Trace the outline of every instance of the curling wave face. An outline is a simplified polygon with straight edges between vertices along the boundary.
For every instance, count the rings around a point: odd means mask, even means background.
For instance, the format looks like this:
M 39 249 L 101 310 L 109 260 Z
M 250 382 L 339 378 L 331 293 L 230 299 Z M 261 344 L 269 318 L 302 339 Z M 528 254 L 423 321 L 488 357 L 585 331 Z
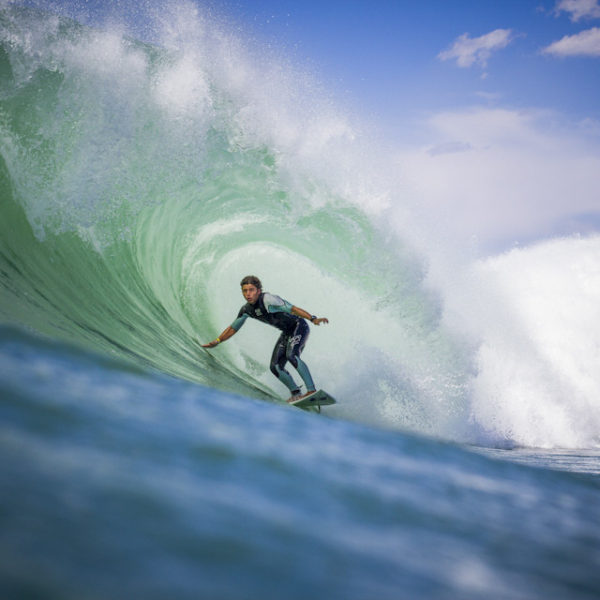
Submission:
M 352 131 L 327 103 L 300 110 L 297 101 L 312 99 L 310 86 L 277 71 L 278 65 L 250 57 L 194 12 L 177 40 L 163 39 L 162 46 L 141 44 L 111 30 L 88 29 L 66 19 L 11 6 L 2 10 L 1 99 L 3 319 L 23 323 L 53 337 L 66 338 L 194 381 L 263 397 L 281 394 L 266 365 L 274 333 L 252 331 L 209 357 L 198 345 L 232 320 L 242 302 L 238 282 L 246 273 L 256 273 L 276 292 L 331 318 L 328 334 L 314 332 L 306 355 L 318 380 L 345 397 L 355 395 L 381 407 L 401 422 L 418 427 L 424 398 L 441 403 L 448 381 L 461 377 L 461 370 L 448 358 L 450 341 L 437 329 L 438 302 L 421 288 L 422 268 L 407 246 L 385 238 L 372 217 L 382 198 L 363 187 L 356 173 Z M 439 364 L 431 362 L 432 348 Z

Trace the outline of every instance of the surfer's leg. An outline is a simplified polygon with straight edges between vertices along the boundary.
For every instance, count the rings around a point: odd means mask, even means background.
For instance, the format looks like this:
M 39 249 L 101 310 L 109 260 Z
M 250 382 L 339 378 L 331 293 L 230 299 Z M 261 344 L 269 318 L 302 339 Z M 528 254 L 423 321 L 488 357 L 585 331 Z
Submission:
M 296 357 L 296 363 L 295 367 L 297 371 L 301 377 L 306 387 L 307 393 L 311 393 L 317 390 L 316 389 L 313 380 L 307 365 L 298 357 Z
M 301 377 L 306 387 L 307 393 L 314 392 L 316 389 L 308 367 L 299 357 L 304 348 L 310 332 L 309 328 L 305 320 L 300 320 L 292 336 L 288 339 L 286 350 L 286 358 L 295 368 Z
M 284 333 L 279 338 L 274 348 L 271 359 L 270 368 L 271 372 L 288 388 L 293 396 L 300 393 L 300 388 L 293 379 L 289 372 L 284 368 L 287 361 L 286 354 L 286 349 L 288 338 Z

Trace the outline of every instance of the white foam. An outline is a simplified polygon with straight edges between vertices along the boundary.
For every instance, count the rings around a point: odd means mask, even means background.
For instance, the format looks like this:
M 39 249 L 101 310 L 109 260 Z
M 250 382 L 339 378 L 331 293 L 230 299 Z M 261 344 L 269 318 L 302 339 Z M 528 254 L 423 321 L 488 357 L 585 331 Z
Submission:
M 527 249 L 515 250 L 504 255 L 479 262 L 461 282 L 463 286 L 458 304 L 450 302 L 454 326 L 463 327 L 480 345 L 476 356 L 478 372 L 473 383 L 472 414 L 477 423 L 494 439 L 530 446 L 588 447 L 600 443 L 600 278 L 600 236 L 586 239 L 571 238 L 549 241 Z

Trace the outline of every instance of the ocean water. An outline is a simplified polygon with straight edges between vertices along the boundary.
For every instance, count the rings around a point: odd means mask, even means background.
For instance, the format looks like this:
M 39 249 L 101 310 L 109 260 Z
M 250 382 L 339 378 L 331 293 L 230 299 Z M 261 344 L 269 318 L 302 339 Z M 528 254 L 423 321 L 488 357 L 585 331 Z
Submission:
M 0 7 L 0 584 L 2 598 L 544 598 L 597 598 L 600 591 L 600 237 L 555 239 L 489 259 L 468 260 L 461 252 L 434 244 L 383 152 L 376 150 L 312 78 L 273 52 L 263 52 L 213 17 L 184 2 L 139 12 L 144 35 L 116 17 L 92 27 L 82 14 L 5 1 Z M 234 339 L 208 353 L 200 347 L 232 321 L 242 303 L 238 280 L 249 272 L 260 276 L 266 288 L 331 321 L 329 326 L 314 328 L 304 355 L 317 382 L 340 401 L 317 416 L 285 405 L 285 390 L 267 370 L 276 332 L 251 321 Z

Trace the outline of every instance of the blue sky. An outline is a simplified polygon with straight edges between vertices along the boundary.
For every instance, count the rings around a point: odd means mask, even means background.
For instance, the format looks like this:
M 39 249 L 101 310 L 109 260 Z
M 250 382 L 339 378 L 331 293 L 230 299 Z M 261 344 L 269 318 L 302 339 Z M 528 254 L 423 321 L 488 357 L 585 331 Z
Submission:
M 484 102 L 520 108 L 533 106 L 554 109 L 574 118 L 600 118 L 600 29 L 600 8 L 595 0 L 540 1 L 447 1 L 433 0 L 418 2 L 383 0 L 313 1 L 261 0 L 214 3 L 269 43 L 279 45 L 300 63 L 311 65 L 318 76 L 341 96 L 394 128 L 424 110 L 432 111 Z M 566 36 L 571 36 L 571 51 L 581 33 L 591 31 L 591 38 L 581 44 L 578 53 L 569 56 L 566 43 L 550 52 L 549 47 Z M 497 31 L 503 32 L 495 42 L 487 36 Z

